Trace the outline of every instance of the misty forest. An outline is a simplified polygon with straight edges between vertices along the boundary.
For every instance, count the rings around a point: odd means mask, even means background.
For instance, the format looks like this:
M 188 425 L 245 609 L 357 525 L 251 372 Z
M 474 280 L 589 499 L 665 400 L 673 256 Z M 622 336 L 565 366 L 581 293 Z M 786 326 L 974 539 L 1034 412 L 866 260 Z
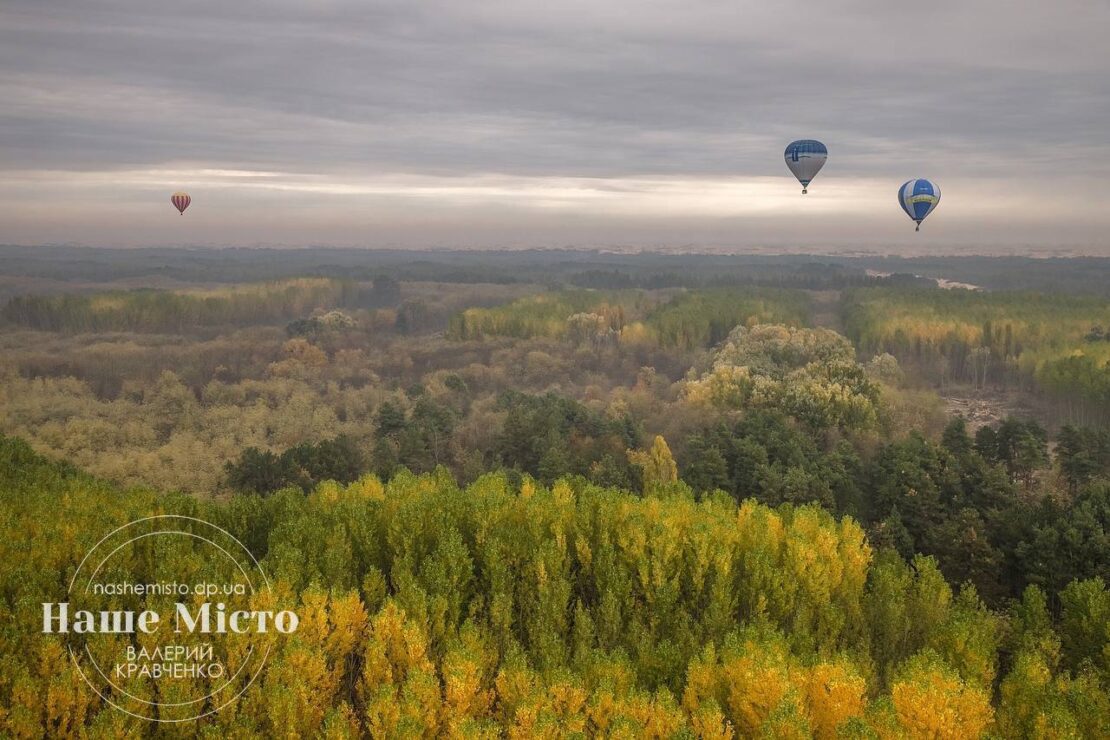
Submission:
M 200 737 L 1084 738 L 1104 735 L 1110 717 L 1110 259 L 782 257 L 576 252 L 371 252 L 351 250 L 131 250 L 0 247 L 0 737 L 109 737 L 172 732 L 114 710 L 80 682 L 66 648 L 82 637 L 38 632 L 40 603 L 59 600 L 81 558 L 104 533 L 138 517 L 167 512 L 203 517 L 242 539 L 270 576 L 276 601 L 297 610 L 303 627 L 291 635 L 260 635 L 272 652 L 265 671 L 229 708 L 174 732 Z

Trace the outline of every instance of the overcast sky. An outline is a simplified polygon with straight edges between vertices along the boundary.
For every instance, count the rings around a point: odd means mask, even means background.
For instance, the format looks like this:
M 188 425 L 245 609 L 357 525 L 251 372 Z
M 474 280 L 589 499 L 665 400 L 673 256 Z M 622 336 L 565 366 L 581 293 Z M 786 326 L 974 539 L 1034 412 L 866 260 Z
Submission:
M 548 246 L 757 248 L 958 251 L 1066 249 L 1110 256 L 1110 211 L 1104 195 L 1110 170 L 1110 3 L 1105 0 L 934 0 L 928 4 L 865 0 L 514 0 L 502 2 L 471 0 L 229 0 L 167 3 L 144 0 L 3 0 L 0 4 L 0 243 L 510 247 Z M 794 138 L 819 138 L 829 147 L 830 160 L 805 197 L 783 164 L 783 147 Z M 897 187 L 911 177 L 929 177 L 941 186 L 944 199 L 917 234 L 896 201 Z M 179 188 L 193 195 L 192 207 L 180 218 L 168 199 Z

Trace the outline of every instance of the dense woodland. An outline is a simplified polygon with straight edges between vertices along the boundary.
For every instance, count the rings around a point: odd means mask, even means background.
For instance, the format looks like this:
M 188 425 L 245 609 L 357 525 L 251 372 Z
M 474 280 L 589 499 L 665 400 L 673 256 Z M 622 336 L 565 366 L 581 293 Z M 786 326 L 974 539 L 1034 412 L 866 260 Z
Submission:
M 825 270 L 802 258 L 693 260 L 678 280 L 662 279 L 677 258 L 555 255 L 495 257 L 380 255 L 360 273 L 346 255 L 281 255 L 266 261 L 231 251 L 220 260 L 144 254 L 114 274 L 112 256 L 93 249 L 87 257 L 97 282 L 44 287 L 46 264 L 21 255 L 0 326 L 0 589 L 0 735 L 105 737 L 150 731 L 81 688 L 59 639 L 38 634 L 35 609 L 58 593 L 91 542 L 126 521 L 155 512 L 187 513 L 220 524 L 246 542 L 308 629 L 274 639 L 275 659 L 239 702 L 187 731 L 207 736 L 995 737 L 1095 737 L 1110 721 L 1110 341 L 1110 300 L 1097 293 L 942 290 L 911 274 L 876 279 L 845 263 Z M 985 392 L 1021 397 L 1036 413 L 972 423 L 944 412 L 945 397 Z M 1060 262 L 1037 289 L 1091 266 Z M 229 283 L 206 272 L 217 263 L 245 280 Z M 154 287 L 133 285 L 148 260 Z
M 845 329 L 863 352 L 891 352 L 905 365 L 911 365 L 939 383 L 964 382 L 979 388 L 996 387 L 1034 388 L 1052 396 L 1065 420 L 1088 424 L 1110 424 L 1110 337 L 1104 328 L 1110 326 L 1110 303 L 1100 298 L 1068 294 L 988 293 L 967 291 L 899 290 L 890 289 L 851 291 L 844 300 Z

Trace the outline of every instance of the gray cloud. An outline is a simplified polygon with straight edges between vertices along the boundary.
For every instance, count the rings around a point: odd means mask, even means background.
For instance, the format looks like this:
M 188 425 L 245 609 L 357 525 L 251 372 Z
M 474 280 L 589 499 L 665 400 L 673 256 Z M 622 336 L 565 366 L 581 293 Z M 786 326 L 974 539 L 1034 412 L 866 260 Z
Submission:
M 107 3 L 7 0 L 0 19 L 0 189 L 19 209 L 0 239 L 85 238 L 79 221 L 36 230 L 26 208 L 29 198 L 97 201 L 80 180 L 60 175 L 48 183 L 35 173 L 243 169 L 284 173 L 291 188 L 309 177 L 338 182 L 384 177 L 467 178 L 599 178 L 601 189 L 638 191 L 629 181 L 674 178 L 686 181 L 783 177 L 781 147 L 792 138 L 815 136 L 828 142 L 832 155 L 825 179 L 888 180 L 924 175 L 980 195 L 1003 182 L 1016 202 L 1036 203 L 1037 192 L 1078 193 L 1107 177 L 1103 128 L 1110 113 L 1110 6 L 1098 0 L 1039 2 L 937 0 L 927 6 L 864 0 L 762 3 L 731 0 L 634 0 L 490 3 L 473 0 L 402 2 L 254 0 L 168 4 L 123 0 Z M 558 238 L 540 195 L 532 205 L 515 203 L 499 227 L 482 208 L 472 211 L 476 232 L 527 234 L 529 221 Z M 1088 241 L 1109 224 L 1053 202 L 1038 226 L 1061 241 Z M 589 213 L 597 232 L 576 225 L 565 233 L 582 243 L 653 233 L 659 224 Z M 419 220 L 386 220 L 399 203 L 378 199 L 367 205 L 385 228 L 421 242 Z M 246 182 L 226 194 L 249 219 L 273 199 Z M 862 218 L 857 227 L 837 221 L 831 234 L 812 224 L 812 237 L 853 242 L 879 221 Z M 974 209 L 954 213 L 966 224 L 943 236 L 950 244 L 979 237 Z M 317 195 L 304 201 L 334 216 L 329 237 L 344 241 L 343 212 Z M 726 213 L 713 225 L 693 226 L 691 236 L 736 233 Z M 808 231 L 755 223 L 753 238 L 765 240 Z M 697 214 L 678 214 L 662 232 L 678 240 Z M 348 242 L 371 238 L 365 224 L 351 217 Z M 470 222 L 448 198 L 442 203 L 462 231 Z M 122 238 L 110 221 L 97 224 L 96 239 Z M 155 187 L 123 178 L 119 186 L 137 194 Z M 284 233 L 311 241 L 306 217 L 302 234 L 291 223 Z M 986 204 L 979 216 L 1005 224 Z M 402 210 L 425 211 L 400 194 Z M 429 226 L 427 240 L 451 239 Z M 483 206 L 497 212 L 497 197 Z

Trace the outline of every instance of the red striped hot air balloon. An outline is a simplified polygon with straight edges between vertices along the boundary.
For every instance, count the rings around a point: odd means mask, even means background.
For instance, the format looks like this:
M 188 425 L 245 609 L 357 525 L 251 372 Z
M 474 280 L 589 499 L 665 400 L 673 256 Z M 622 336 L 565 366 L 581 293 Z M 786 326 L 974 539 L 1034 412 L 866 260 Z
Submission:
M 171 196 L 171 203 L 178 209 L 180 214 L 182 215 L 191 202 L 191 198 L 187 193 L 178 191 Z

